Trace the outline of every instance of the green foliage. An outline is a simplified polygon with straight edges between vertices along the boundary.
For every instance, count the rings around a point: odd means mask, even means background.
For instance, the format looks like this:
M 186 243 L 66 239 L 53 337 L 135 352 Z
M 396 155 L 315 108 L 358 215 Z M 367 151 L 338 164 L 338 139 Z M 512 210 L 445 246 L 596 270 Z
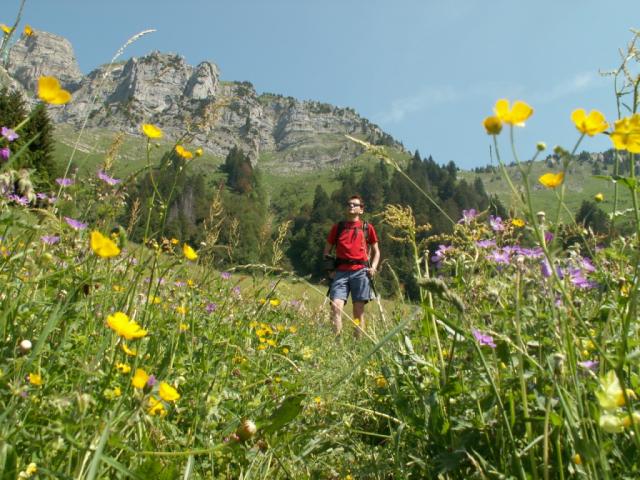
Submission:
M 37 185 L 42 186 L 50 184 L 59 172 L 55 164 L 53 156 L 54 147 L 53 136 L 53 127 L 44 104 L 39 104 L 29 113 L 19 91 L 9 91 L 7 87 L 3 87 L 0 91 L 0 126 L 5 126 L 9 128 L 14 128 L 26 121 L 23 128 L 16 132 L 21 136 L 11 143 L 11 150 L 14 155 L 20 152 L 19 156 L 11 161 L 12 168 L 16 169 L 25 168 L 35 170 L 32 178 Z

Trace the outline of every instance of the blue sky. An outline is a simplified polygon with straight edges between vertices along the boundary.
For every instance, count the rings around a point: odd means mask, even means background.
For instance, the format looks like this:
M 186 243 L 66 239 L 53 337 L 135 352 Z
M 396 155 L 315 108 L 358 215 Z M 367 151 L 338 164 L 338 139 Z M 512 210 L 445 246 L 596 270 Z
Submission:
M 22 22 L 65 37 L 72 42 L 81 68 L 85 73 L 110 60 L 121 45 L 133 34 L 152 27 L 158 31 L 143 37 L 125 51 L 124 57 L 143 55 L 153 50 L 182 54 L 193 65 L 207 59 L 218 64 L 223 80 L 251 81 L 259 92 L 279 93 L 301 99 L 311 99 L 351 108 L 380 126 L 412 151 L 418 149 L 423 157 L 431 155 L 439 164 L 452 160 L 463 169 L 489 164 L 489 140 L 480 124 L 498 98 L 523 99 L 536 109 L 525 129 L 519 129 L 516 139 L 522 158 L 532 155 L 537 140 L 571 149 L 578 137 L 569 117 L 573 108 L 599 109 L 611 120 L 616 114 L 612 79 L 598 73 L 615 69 L 620 63 L 619 51 L 632 39 L 631 28 L 640 28 L 638 0 L 620 0 L 612 4 L 598 0 L 460 0 L 456 1 L 408 0 L 181 0 L 27 0 Z M 4 0 L 0 23 L 12 24 L 20 0 Z M 601 151 L 611 146 L 607 138 L 586 139 L 580 150 Z M 500 142 L 507 148 L 504 135 Z

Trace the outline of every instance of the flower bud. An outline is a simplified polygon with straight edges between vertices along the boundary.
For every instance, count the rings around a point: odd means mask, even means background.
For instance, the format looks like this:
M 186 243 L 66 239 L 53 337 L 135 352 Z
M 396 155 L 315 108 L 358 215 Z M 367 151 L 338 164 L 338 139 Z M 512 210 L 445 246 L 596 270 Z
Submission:
M 241 441 L 246 441 L 253 437 L 257 431 L 257 428 L 254 422 L 248 419 L 244 419 L 240 425 L 236 432 Z
M 598 194 L 594 195 L 594 200 L 597 202 L 602 202 L 604 199 L 604 195 L 601 193 L 596 193 Z
M 541 152 L 545 150 L 546 150 L 547 146 L 545 142 L 540 141 L 540 142 L 537 143 L 536 146 L 537 151 Z
M 30 340 L 26 339 L 20 342 L 19 347 L 21 353 L 23 354 L 27 354 L 32 348 L 32 343 Z

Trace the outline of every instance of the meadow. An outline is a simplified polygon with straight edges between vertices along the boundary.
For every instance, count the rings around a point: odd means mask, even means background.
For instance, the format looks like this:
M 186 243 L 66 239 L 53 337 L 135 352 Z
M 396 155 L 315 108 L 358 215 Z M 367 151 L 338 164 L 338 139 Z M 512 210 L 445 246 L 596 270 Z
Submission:
M 415 273 L 421 286 L 419 303 L 373 302 L 368 306 L 370 328 L 361 341 L 351 337 L 352 327 L 336 339 L 330 331 L 323 288 L 277 272 L 285 230 L 271 243 L 273 267 L 247 273 L 214 270 L 212 251 L 147 229 L 144 244 L 127 241 L 133 225 L 117 226 L 116 215 L 126 196 L 127 183 L 116 177 L 107 155 L 95 158 L 82 183 L 64 175 L 45 190 L 36 191 L 28 176 L 11 168 L 22 152 L 12 148 L 26 123 L 2 126 L 0 224 L 0 332 L 0 478 L 112 479 L 395 478 L 631 479 L 640 477 L 640 445 L 638 299 L 638 238 L 640 227 L 635 155 L 640 152 L 640 115 L 636 114 L 639 81 L 627 74 L 638 53 L 632 45 L 618 73 L 621 118 L 609 122 L 598 111 L 569 111 L 578 133 L 573 152 L 557 147 L 558 166 L 551 171 L 532 171 L 533 159 L 520 161 L 512 148 L 516 180 L 500 155 L 535 111 L 524 101 L 498 100 L 483 125 L 494 140 L 502 173 L 513 194 L 510 219 L 466 209 L 452 224 L 450 234 L 428 237 L 428 226 L 417 225 L 410 207 L 387 205 L 381 221 L 394 229 L 394 238 L 414 251 Z M 627 151 L 628 176 L 613 175 L 598 180 L 629 198 L 630 208 L 619 215 L 633 227 L 630 235 L 596 234 L 569 219 L 561 223 L 570 193 L 566 193 L 578 147 L 592 136 L 608 133 L 617 152 Z M 156 165 L 168 149 L 187 170 L 204 154 L 194 145 L 163 143 L 161 128 L 143 123 L 144 148 L 139 154 L 142 167 Z M 41 77 L 35 96 L 54 107 L 74 100 L 53 77 Z M 371 156 L 400 171 L 397 160 L 378 147 L 353 138 Z M 554 200 L 540 216 L 533 188 L 552 192 Z M 164 213 L 168 199 L 156 190 L 150 206 Z M 438 249 L 427 253 L 425 245 L 437 239 Z M 617 202 L 599 193 L 595 201 Z M 149 227 L 149 217 L 135 220 Z

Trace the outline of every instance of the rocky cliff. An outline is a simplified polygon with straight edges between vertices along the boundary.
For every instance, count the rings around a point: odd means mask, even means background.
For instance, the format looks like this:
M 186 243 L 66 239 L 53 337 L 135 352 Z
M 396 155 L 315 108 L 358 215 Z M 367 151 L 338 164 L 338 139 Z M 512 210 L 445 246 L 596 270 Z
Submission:
M 206 61 L 194 67 L 190 65 L 179 55 L 156 52 L 121 63 L 101 67 L 85 75 L 81 73 L 71 45 L 65 38 L 37 30 L 32 36 L 22 38 L 13 45 L 9 53 L 8 74 L 26 91 L 26 96 L 32 99 L 38 77 L 42 75 L 55 76 L 73 95 L 73 101 L 63 107 L 52 107 L 50 112 L 54 121 L 80 126 L 86 121 L 88 126 L 123 131 L 139 136 L 141 123 L 152 123 L 160 126 L 169 138 L 177 139 L 188 132 L 194 145 L 202 146 L 215 155 L 224 156 L 234 146 L 240 147 L 255 161 L 267 156 L 276 160 L 269 164 L 280 172 L 308 170 L 343 164 L 354 158 L 360 151 L 359 147 L 345 139 L 344 134 L 354 135 L 374 143 L 392 144 L 400 147 L 389 135 L 350 108 L 341 108 L 327 104 L 271 94 L 258 95 L 250 82 L 221 81 L 219 69 L 214 63 Z

